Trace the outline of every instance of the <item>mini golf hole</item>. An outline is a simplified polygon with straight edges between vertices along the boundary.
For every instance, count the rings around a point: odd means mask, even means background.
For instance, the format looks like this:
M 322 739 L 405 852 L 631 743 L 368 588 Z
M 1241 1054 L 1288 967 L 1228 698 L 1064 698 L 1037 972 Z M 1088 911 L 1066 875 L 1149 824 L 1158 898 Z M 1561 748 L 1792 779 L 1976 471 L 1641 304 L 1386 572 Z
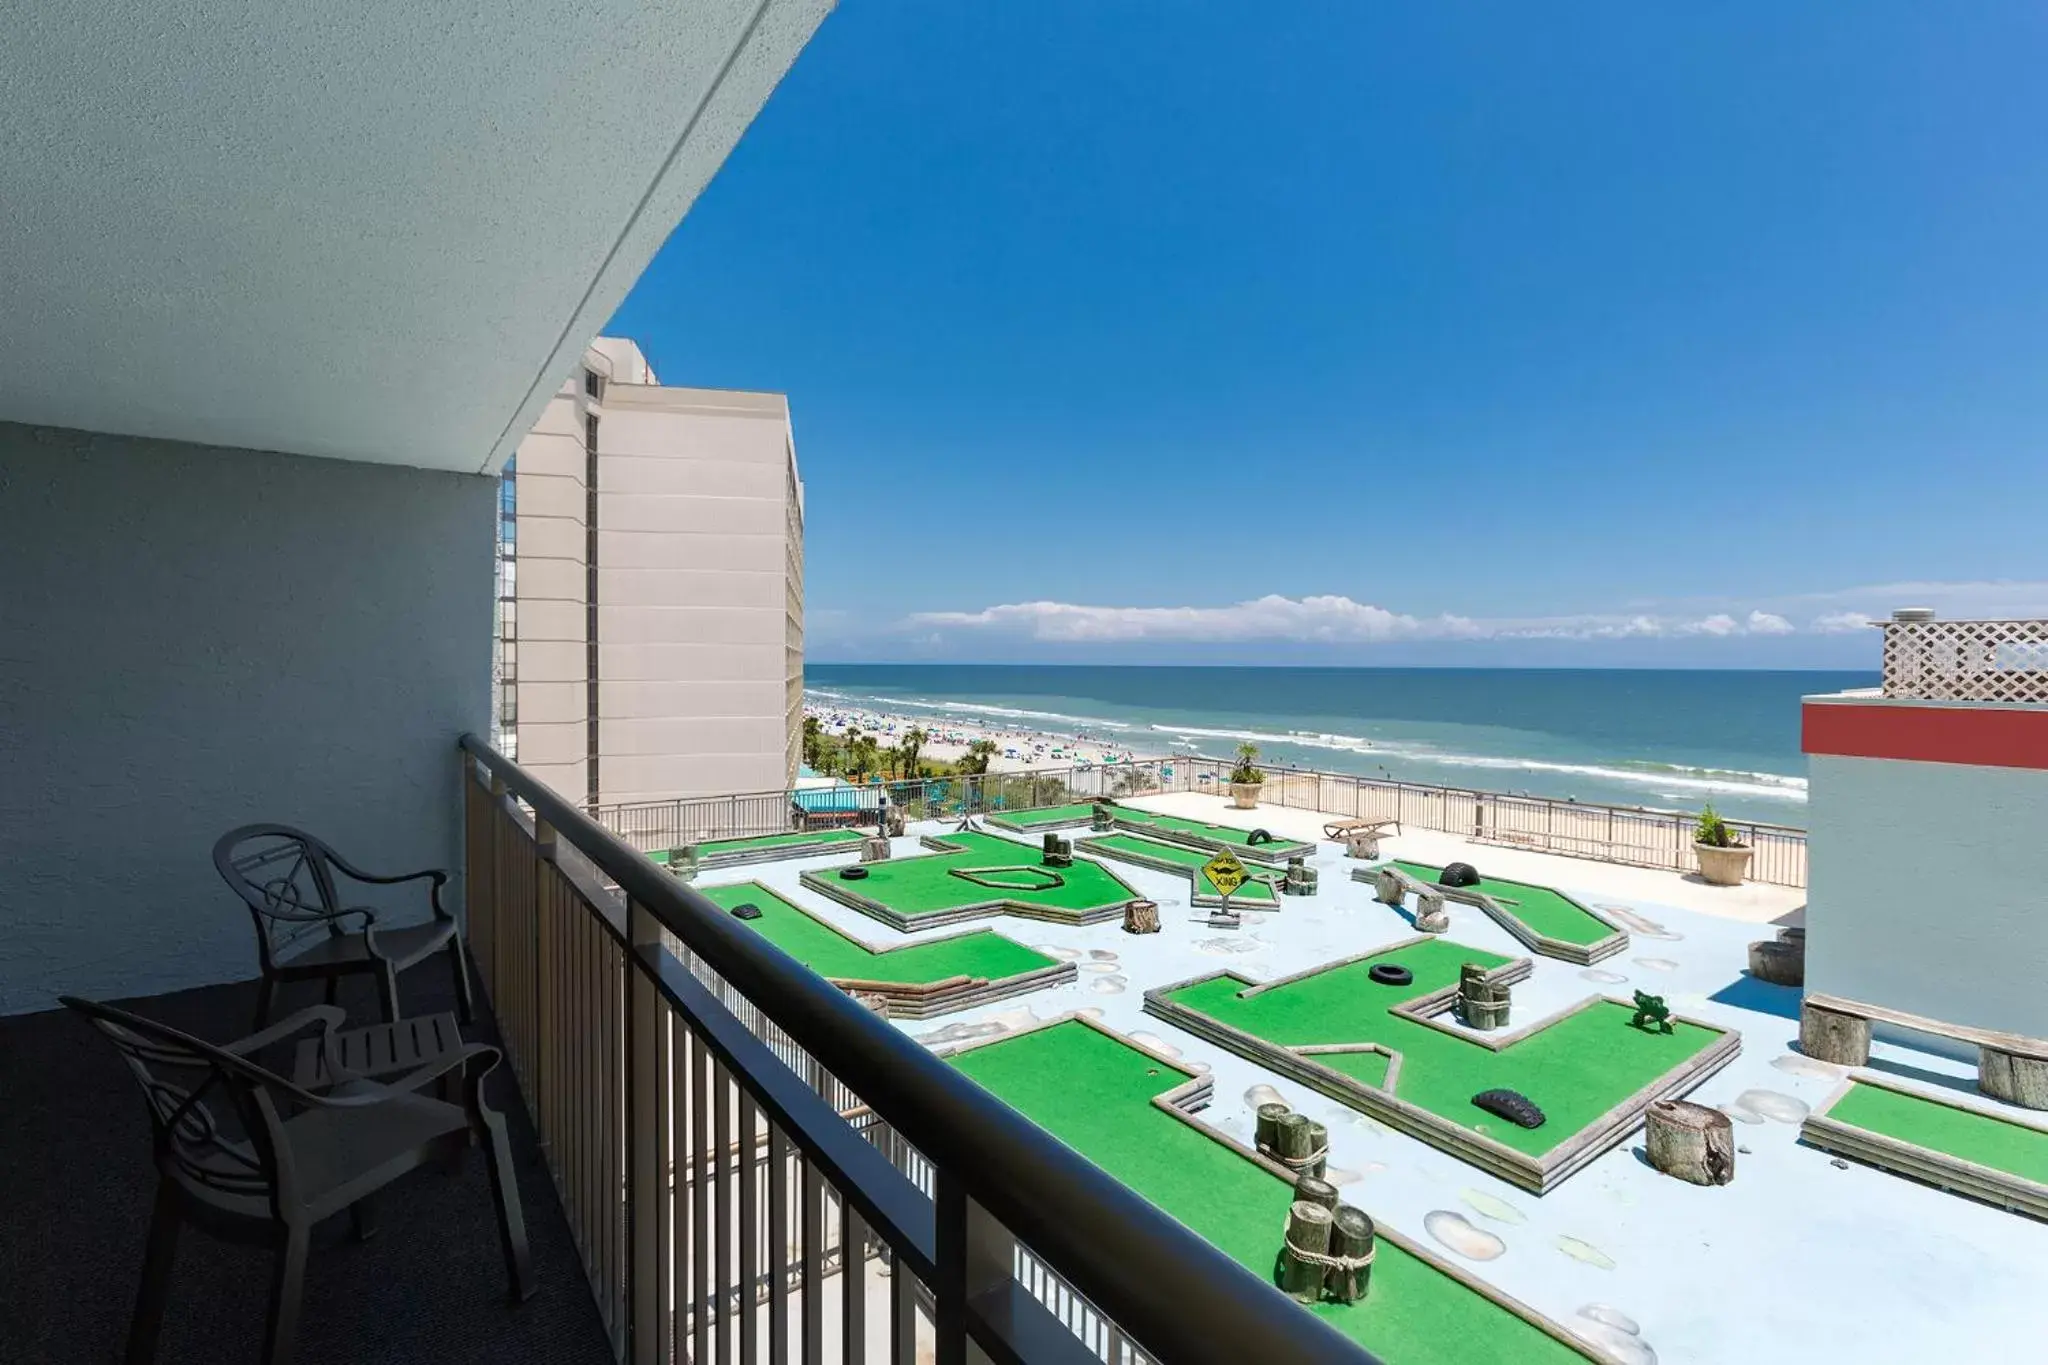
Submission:
M 1413 983 L 1413 973 L 1409 968 L 1395 963 L 1375 963 L 1368 970 L 1369 979 L 1378 984 L 1394 986 L 1405 986 Z

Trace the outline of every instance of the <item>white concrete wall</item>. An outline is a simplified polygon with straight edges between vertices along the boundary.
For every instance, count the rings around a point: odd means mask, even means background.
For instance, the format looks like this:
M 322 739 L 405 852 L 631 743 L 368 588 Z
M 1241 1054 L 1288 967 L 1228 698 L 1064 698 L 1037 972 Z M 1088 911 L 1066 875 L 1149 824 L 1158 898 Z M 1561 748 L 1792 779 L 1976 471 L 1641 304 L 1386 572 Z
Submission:
M 599 765 L 603 801 L 612 802 L 778 789 L 792 782 L 796 734 L 788 702 L 791 667 L 801 668 L 801 514 L 795 515 L 788 408 L 781 396 L 614 383 L 607 387 L 599 429 Z
M 2048 1036 L 2048 789 L 2048 771 L 1818 755 L 1809 756 L 1810 805 L 1807 987 L 1811 991 L 1836 994 L 1946 1021 Z
M 489 730 L 495 478 L 0 424 L 0 1014 L 47 1007 L 60 992 L 116 998 L 255 976 L 253 922 L 210 864 L 213 840 L 238 824 L 273 820 L 310 828 L 369 870 L 450 869 L 459 906 L 462 857 L 456 739 Z

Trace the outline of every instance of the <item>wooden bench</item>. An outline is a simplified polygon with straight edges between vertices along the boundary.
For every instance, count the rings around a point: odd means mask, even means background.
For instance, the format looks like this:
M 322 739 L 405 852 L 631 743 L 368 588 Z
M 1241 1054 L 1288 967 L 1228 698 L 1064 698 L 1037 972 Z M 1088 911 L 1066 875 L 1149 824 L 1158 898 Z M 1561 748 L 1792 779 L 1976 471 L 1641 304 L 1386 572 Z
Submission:
M 1935 1020 L 1900 1010 L 1821 993 L 1807 994 L 1801 1006 L 1800 1043 L 1801 1051 L 1818 1060 L 1846 1066 L 1868 1065 L 1872 1025 L 1880 1023 L 1916 1032 L 1963 1042 L 1979 1048 L 1979 1089 L 1987 1095 L 2031 1109 L 2048 1110 L 2048 1040 Z

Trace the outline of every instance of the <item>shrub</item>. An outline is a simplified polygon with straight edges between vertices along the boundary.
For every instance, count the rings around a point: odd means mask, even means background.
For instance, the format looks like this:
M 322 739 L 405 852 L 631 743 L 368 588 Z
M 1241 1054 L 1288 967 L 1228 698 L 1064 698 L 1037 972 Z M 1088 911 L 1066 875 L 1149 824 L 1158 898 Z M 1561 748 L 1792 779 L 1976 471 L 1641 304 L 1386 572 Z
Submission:
M 1710 804 L 1702 809 L 1697 821 L 1696 832 L 1696 842 L 1704 846 L 1720 848 L 1731 848 L 1743 846 L 1736 832 L 1714 809 Z
M 1259 752 L 1256 745 L 1248 741 L 1240 744 L 1237 750 L 1237 760 L 1230 777 L 1230 782 L 1236 784 L 1259 784 L 1264 782 L 1266 776 L 1255 764 Z

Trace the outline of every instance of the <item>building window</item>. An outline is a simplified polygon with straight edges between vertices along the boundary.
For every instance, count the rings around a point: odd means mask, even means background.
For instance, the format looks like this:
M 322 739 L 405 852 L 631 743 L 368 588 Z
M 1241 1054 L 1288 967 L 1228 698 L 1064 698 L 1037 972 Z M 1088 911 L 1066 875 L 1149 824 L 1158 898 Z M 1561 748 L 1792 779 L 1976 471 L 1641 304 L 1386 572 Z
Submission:
M 602 402 L 605 382 L 603 376 L 593 370 L 585 369 L 583 379 L 584 393 L 593 401 Z

